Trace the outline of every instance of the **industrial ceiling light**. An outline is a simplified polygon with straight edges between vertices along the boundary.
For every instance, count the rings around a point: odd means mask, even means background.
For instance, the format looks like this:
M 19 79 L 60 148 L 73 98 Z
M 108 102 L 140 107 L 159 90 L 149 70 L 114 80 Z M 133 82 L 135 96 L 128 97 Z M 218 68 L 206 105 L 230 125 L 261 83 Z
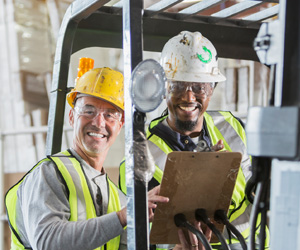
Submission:
M 158 107 L 164 98 L 165 94 L 166 79 L 164 71 L 160 64 L 156 61 L 152 59 L 148 59 L 139 63 L 134 70 L 132 74 L 131 83 L 131 96 L 134 106 L 135 104 L 136 109 L 144 113 L 153 111 Z

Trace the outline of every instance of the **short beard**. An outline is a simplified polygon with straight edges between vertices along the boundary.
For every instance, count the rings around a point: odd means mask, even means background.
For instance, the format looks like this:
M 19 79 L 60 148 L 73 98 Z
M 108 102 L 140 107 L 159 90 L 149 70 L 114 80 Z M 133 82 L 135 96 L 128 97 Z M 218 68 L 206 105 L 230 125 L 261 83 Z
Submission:
M 182 121 L 177 118 L 175 121 L 175 126 L 177 129 L 178 130 L 184 132 L 188 132 L 186 131 L 192 132 L 196 127 L 198 123 L 198 118 L 194 121 Z

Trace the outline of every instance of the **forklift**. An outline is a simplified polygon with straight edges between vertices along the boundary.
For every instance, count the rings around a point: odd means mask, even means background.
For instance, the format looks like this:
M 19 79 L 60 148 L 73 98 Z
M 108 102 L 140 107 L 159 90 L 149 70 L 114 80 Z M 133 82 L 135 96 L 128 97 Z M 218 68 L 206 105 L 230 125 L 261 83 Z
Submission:
M 253 204 L 253 215 L 250 219 L 255 228 L 255 218 L 261 213 L 263 223 L 267 224 L 267 215 L 270 214 L 271 249 L 298 249 L 300 245 L 297 240 L 299 233 L 299 204 L 300 154 L 299 145 L 300 65 L 299 33 L 300 19 L 300 5 L 299 1 L 275 0 L 256 1 L 252 0 L 245 0 L 211 15 L 200 15 L 219 5 L 225 6 L 226 0 L 204 0 L 174 12 L 165 11 L 183 0 L 160 0 L 146 9 L 142 0 L 122 0 L 118 2 L 106 0 L 76 0 L 68 8 L 62 22 L 58 37 L 54 63 L 48 122 L 47 145 L 46 154 L 51 155 L 61 150 L 66 95 L 70 90 L 67 85 L 71 54 L 85 48 L 94 47 L 123 48 L 124 65 L 125 107 L 125 150 L 126 164 L 128 235 L 128 249 L 133 250 L 149 249 L 149 228 L 147 216 L 147 198 L 148 166 L 138 166 L 134 148 L 136 139 L 143 141 L 145 114 L 157 107 L 150 105 L 146 108 L 141 108 L 137 100 L 133 99 L 130 91 L 135 70 L 141 70 L 140 66 L 143 61 L 143 51 L 161 51 L 165 43 L 182 30 L 201 31 L 215 46 L 220 57 L 258 61 L 271 68 L 272 90 L 268 107 L 250 107 L 248 114 L 246 130 L 248 141 L 248 152 L 253 158 L 253 184 L 249 192 L 256 188 Z M 273 6 L 240 19 L 234 17 L 252 8 L 267 3 L 273 3 Z M 254 249 L 251 238 L 248 249 Z M 278 15 L 278 20 L 269 19 Z

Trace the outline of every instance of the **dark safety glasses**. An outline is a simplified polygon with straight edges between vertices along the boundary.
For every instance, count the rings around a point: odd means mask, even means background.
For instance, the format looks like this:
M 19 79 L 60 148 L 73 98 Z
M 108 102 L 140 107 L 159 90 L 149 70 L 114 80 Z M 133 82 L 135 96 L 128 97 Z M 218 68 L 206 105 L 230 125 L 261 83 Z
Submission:
M 212 95 L 215 84 L 216 83 L 202 83 L 194 82 L 174 81 L 168 81 L 168 92 L 173 95 L 175 96 L 179 96 L 183 95 L 186 91 L 192 91 L 195 95 L 203 97 L 204 96 L 210 96 Z

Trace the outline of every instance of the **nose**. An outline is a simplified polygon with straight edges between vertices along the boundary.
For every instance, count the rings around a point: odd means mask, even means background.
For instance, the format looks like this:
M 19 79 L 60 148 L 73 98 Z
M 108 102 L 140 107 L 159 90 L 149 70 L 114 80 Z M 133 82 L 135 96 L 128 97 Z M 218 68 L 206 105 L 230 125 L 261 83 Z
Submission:
M 186 91 L 182 97 L 183 100 L 187 102 L 192 102 L 196 100 L 196 98 L 194 92 L 193 93 L 192 88 L 188 87 L 186 90 Z
M 95 117 L 94 118 L 92 122 L 94 124 L 98 127 L 100 128 L 101 127 L 105 127 L 106 125 L 106 121 L 103 115 L 104 114 L 99 112 L 97 116 Z

